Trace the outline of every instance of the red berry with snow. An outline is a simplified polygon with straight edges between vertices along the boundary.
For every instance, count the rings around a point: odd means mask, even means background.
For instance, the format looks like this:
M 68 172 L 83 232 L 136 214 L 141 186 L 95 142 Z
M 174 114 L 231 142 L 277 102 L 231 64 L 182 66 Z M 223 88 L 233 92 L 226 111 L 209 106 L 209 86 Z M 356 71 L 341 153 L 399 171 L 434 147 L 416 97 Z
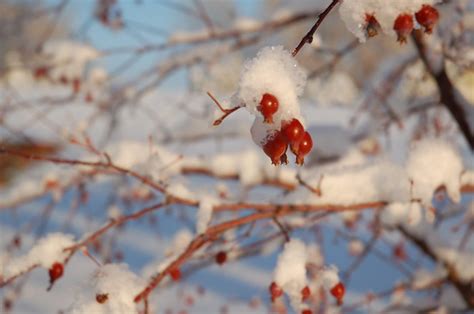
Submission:
M 305 309 L 301 311 L 301 314 L 313 314 L 313 312 L 309 309 Z
M 51 267 L 49 270 L 50 283 L 52 284 L 53 283 L 62 276 L 64 272 L 64 268 L 63 264 L 59 263 L 60 262 L 55 262 Z
M 227 259 L 227 253 L 223 251 L 221 251 L 216 254 L 215 259 L 217 264 L 221 265 L 225 263 Z
M 179 268 L 172 268 L 169 272 L 169 274 L 174 281 L 179 281 L 181 278 L 181 272 Z
M 293 143 L 297 143 L 302 140 L 305 131 L 303 126 L 298 119 L 292 119 L 290 122 L 286 121 L 282 123 L 282 126 L 281 131 L 284 137 L 288 142 L 289 144 Z
M 311 291 L 309 287 L 307 286 L 306 286 L 301 290 L 302 300 L 302 301 L 306 301 L 310 296 L 311 295 Z
M 332 288 L 331 288 L 330 292 L 338 302 L 338 303 L 342 303 L 342 300 L 344 296 L 345 292 L 345 286 L 340 282 L 337 284 Z
M 272 161 L 272 164 L 279 165 L 282 160 L 286 160 L 285 155 L 287 148 L 287 143 L 283 137 L 280 132 L 276 132 L 266 140 L 268 141 L 263 145 L 263 149 L 266 155 L 269 156 Z
M 281 297 L 283 294 L 283 290 L 275 283 L 277 282 L 272 282 L 270 286 L 269 287 L 269 291 L 272 298 L 273 299 L 275 299 Z
M 304 163 L 304 157 L 310 153 L 312 149 L 313 145 L 313 142 L 311 136 L 308 132 L 305 132 L 302 139 L 301 140 L 298 144 L 292 145 L 291 144 L 291 148 L 292 152 L 296 155 L 296 164 L 301 165 L 305 164 Z
M 430 5 L 423 5 L 421 9 L 417 12 L 415 13 L 415 17 L 418 23 L 425 28 L 425 32 L 427 33 L 431 33 L 434 27 L 439 19 L 439 14 L 438 10 Z
M 366 14 L 366 29 L 365 27 L 367 37 L 371 38 L 372 37 L 376 36 L 379 32 L 381 28 L 381 27 L 374 15 L 370 14 Z
M 267 93 L 265 93 L 262 97 L 260 104 L 258 107 L 258 109 L 262 114 L 264 118 L 264 122 L 267 123 L 273 123 L 273 116 L 278 110 L 279 104 L 278 100 L 274 95 Z
M 398 38 L 398 42 L 402 43 L 406 43 L 407 39 L 407 37 L 412 31 L 414 27 L 414 23 L 413 20 L 412 15 L 408 14 L 400 14 L 396 19 L 394 23 L 394 27 L 393 28 L 397 34 Z

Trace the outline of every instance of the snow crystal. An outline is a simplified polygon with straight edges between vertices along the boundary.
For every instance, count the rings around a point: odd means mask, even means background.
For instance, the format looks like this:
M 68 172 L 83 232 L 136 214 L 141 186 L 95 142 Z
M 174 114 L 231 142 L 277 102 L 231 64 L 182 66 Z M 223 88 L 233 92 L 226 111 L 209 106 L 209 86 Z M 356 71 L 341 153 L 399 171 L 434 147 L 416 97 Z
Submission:
M 424 205 L 430 205 L 434 191 L 443 185 L 446 189 L 448 194 L 455 202 L 459 202 L 460 198 L 460 179 L 463 168 L 463 162 L 458 152 L 450 143 L 436 139 L 427 139 L 416 143 L 410 154 L 407 163 L 407 171 L 409 176 L 413 182 L 413 198 L 420 198 Z
M 348 250 L 351 255 L 355 256 L 359 255 L 363 252 L 364 248 L 364 244 L 362 241 L 358 240 L 351 240 L 348 244 Z
M 205 195 L 200 199 L 199 203 L 199 207 L 197 213 L 196 230 L 197 234 L 201 234 L 205 232 L 211 220 L 213 211 L 213 207 L 219 202 L 214 197 Z
M 135 274 L 131 272 L 126 264 L 108 264 L 103 266 L 95 272 L 91 279 L 87 281 L 74 302 L 68 310 L 69 313 L 77 314 L 84 313 L 93 313 L 97 314 L 104 313 L 139 313 L 138 304 L 134 302 L 134 296 L 138 294 L 145 286 L 146 282 Z M 106 296 L 106 300 L 102 303 L 97 302 L 97 295 Z
M 388 35 L 395 35 L 393 28 L 394 22 L 398 15 L 405 13 L 412 14 L 416 13 L 421 8 L 423 4 L 428 4 L 432 5 L 441 1 L 439 0 L 399 0 L 395 1 L 389 0 L 346 0 L 341 3 L 339 10 L 340 16 L 344 22 L 348 30 L 352 32 L 361 42 L 365 42 L 367 38 L 366 31 L 367 22 L 366 17 L 367 14 L 372 15 L 376 18 L 383 32 Z
M 46 43 L 41 53 L 47 58 L 47 62 L 55 66 L 50 71 L 51 76 L 56 79 L 63 77 L 70 79 L 80 78 L 87 63 L 95 59 L 99 56 L 99 52 L 92 47 L 86 44 L 78 42 L 63 40 L 59 40 L 57 41 L 51 41 Z
M 59 233 L 52 233 L 40 239 L 26 255 L 10 259 L 4 266 L 2 270 L 2 278 L 8 278 L 14 276 L 27 270 L 34 265 L 38 265 L 48 269 L 56 262 L 62 263 L 68 257 L 69 253 L 62 250 L 74 244 L 73 236 L 71 235 Z
M 275 96 L 279 102 L 279 107 L 277 112 L 273 117 L 275 125 L 280 126 L 281 121 L 296 118 L 300 119 L 300 108 L 298 100 L 298 96 L 302 95 L 306 81 L 306 75 L 302 69 L 298 66 L 295 60 L 287 50 L 280 46 L 274 47 L 265 47 L 258 53 L 256 57 L 246 62 L 242 72 L 239 87 L 238 96 L 242 101 L 249 112 L 259 117 L 260 113 L 257 108 L 264 94 L 269 93 Z
M 336 285 L 340 282 L 339 276 L 338 273 L 338 269 L 335 265 L 331 265 L 323 268 L 320 275 L 322 280 L 323 285 L 326 290 L 330 290 Z
M 301 291 L 306 285 L 306 269 L 307 253 L 305 244 L 300 239 L 292 239 L 285 244 L 283 251 L 279 256 L 278 259 L 274 274 L 274 280 L 289 296 L 293 307 L 298 310 L 301 303 Z
M 394 227 L 399 225 L 410 226 L 416 226 L 421 223 L 422 217 L 422 209 L 420 204 L 415 202 L 409 203 L 402 203 L 397 202 L 389 204 L 383 211 L 380 218 L 382 223 L 388 227 Z

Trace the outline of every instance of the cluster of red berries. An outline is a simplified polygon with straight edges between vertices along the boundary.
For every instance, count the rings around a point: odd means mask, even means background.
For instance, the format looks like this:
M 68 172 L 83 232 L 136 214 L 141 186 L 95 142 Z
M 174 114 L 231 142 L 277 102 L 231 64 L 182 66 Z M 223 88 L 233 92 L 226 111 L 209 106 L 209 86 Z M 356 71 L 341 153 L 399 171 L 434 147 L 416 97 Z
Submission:
M 439 19 L 439 13 L 437 9 L 430 5 L 424 4 L 419 11 L 414 14 L 416 20 L 424 29 L 425 33 L 430 34 Z M 414 30 L 414 24 L 413 15 L 409 13 L 402 13 L 395 19 L 393 27 L 397 35 L 397 41 L 401 43 L 406 43 L 407 37 Z M 367 37 L 373 37 L 379 33 L 380 25 L 376 18 L 373 14 L 366 14 L 366 24 L 365 28 Z
M 343 283 L 339 282 L 333 287 L 330 290 L 331 295 L 337 300 L 338 305 L 341 305 L 345 294 L 345 287 Z M 272 282 L 269 287 L 269 290 L 272 302 L 273 302 L 277 299 L 283 295 L 283 291 L 281 287 L 280 288 L 276 282 Z M 302 302 L 307 301 L 311 295 L 311 291 L 309 287 L 305 286 L 301 291 L 301 296 Z M 312 310 L 306 309 L 302 311 L 302 314 L 312 314 Z
M 421 9 L 417 12 L 415 14 L 416 21 L 423 27 L 426 33 L 431 33 L 433 29 L 439 18 L 439 14 L 436 8 L 435 8 L 430 5 L 423 5 Z M 402 14 L 397 17 L 394 23 L 394 30 L 396 31 L 399 43 L 405 43 L 408 35 L 412 32 L 414 27 L 413 16 L 410 14 Z
M 304 163 L 304 157 L 312 150 L 313 142 L 310 134 L 306 131 L 301 123 L 298 119 L 294 118 L 290 121 L 283 121 L 281 124 L 281 128 L 268 136 L 263 147 L 265 154 L 270 157 L 272 164 L 276 165 L 288 163 L 286 152 L 289 145 L 290 149 L 296 157 L 296 164 L 301 165 Z M 278 110 L 279 104 L 277 99 L 273 94 L 265 93 L 262 97 L 258 109 L 262 114 L 264 118 L 264 123 L 273 123 L 273 116 Z

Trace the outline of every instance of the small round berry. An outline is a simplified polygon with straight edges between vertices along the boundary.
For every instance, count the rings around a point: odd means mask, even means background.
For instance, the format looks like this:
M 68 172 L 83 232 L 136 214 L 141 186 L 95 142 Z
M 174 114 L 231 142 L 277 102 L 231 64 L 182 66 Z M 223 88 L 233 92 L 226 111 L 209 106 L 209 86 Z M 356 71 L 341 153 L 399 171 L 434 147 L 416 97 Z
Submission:
M 60 262 L 55 262 L 51 267 L 49 270 L 50 283 L 52 284 L 53 283 L 62 276 L 64 272 L 64 268 L 63 264 L 59 263 Z
M 427 33 L 431 33 L 434 27 L 439 19 L 439 14 L 438 10 L 430 5 L 425 4 L 422 7 L 419 11 L 415 13 L 415 17 L 418 23 L 425 28 L 425 32 Z
M 340 282 L 337 284 L 332 288 L 331 288 L 330 292 L 338 302 L 338 304 L 341 304 L 345 293 L 345 286 Z
M 301 290 L 302 300 L 303 302 L 307 300 L 310 296 L 311 295 L 311 291 L 309 287 L 307 286 L 306 286 Z
M 313 314 L 313 312 L 309 309 L 305 309 L 301 311 L 301 314 Z
M 366 26 L 365 28 L 366 32 L 366 36 L 370 38 L 375 37 L 379 32 L 381 28 L 380 24 L 379 23 L 373 14 L 366 14 Z
M 265 93 L 262 97 L 260 104 L 258 107 L 258 109 L 262 114 L 264 118 L 264 122 L 267 123 L 273 123 L 273 115 L 278 111 L 279 103 L 277 99 L 274 95 L 267 93 Z
M 216 254 L 215 259 L 217 264 L 221 265 L 225 263 L 227 259 L 227 253 L 223 251 L 221 251 Z
M 305 131 L 303 126 L 298 119 L 293 119 L 289 122 L 286 121 L 282 123 L 282 126 L 281 131 L 284 137 L 290 144 L 300 142 L 303 137 Z
M 283 290 L 275 283 L 277 282 L 272 282 L 270 286 L 269 287 L 269 291 L 272 298 L 273 299 L 275 299 L 281 297 L 283 294 Z
M 287 148 L 287 144 L 280 132 L 276 132 L 266 140 L 268 141 L 263 145 L 263 149 L 266 155 L 270 157 L 272 164 L 277 165 L 279 165 L 282 160 L 282 158 L 285 159 L 284 155 L 285 155 Z
M 108 299 L 108 294 L 106 293 L 102 294 L 96 294 L 96 301 L 101 304 L 104 304 Z
M 397 41 L 401 43 L 406 43 L 407 39 L 407 37 L 412 31 L 414 27 L 413 17 L 409 14 L 400 14 L 395 20 L 393 29 L 394 29 L 398 36 Z
M 399 242 L 393 249 L 393 255 L 397 260 L 402 261 L 403 261 L 407 259 L 407 256 L 405 248 L 402 242 Z
M 291 148 L 292 152 L 296 155 L 296 164 L 299 165 L 303 165 L 304 163 L 304 157 L 310 153 L 312 149 L 313 145 L 313 142 L 311 136 L 308 132 L 305 132 L 302 139 L 298 144 L 298 146 L 292 145 Z
M 173 281 L 179 281 L 181 278 L 181 272 L 179 268 L 171 268 L 173 269 L 169 270 L 169 274 L 171 277 Z

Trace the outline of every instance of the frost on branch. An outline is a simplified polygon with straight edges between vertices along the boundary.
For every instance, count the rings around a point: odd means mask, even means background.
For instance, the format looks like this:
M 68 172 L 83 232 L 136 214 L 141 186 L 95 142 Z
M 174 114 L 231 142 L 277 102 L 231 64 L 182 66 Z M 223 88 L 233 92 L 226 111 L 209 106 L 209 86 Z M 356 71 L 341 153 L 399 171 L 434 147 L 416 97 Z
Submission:
M 102 313 L 139 313 L 138 305 L 134 301 L 134 296 L 144 288 L 146 282 L 129 270 L 127 264 L 107 264 L 98 269 L 93 275 L 91 279 L 87 280 L 84 287 L 81 288 L 80 293 L 76 298 L 74 302 L 68 310 L 68 313 L 76 314 L 89 313 L 99 314 Z
M 413 182 L 413 198 L 420 198 L 424 205 L 430 205 L 433 194 L 439 187 L 445 187 L 448 194 L 455 202 L 460 202 L 460 194 L 461 174 L 463 170 L 463 161 L 457 150 L 450 144 L 444 141 L 432 139 L 428 139 L 417 143 L 411 152 L 407 164 L 407 171 L 409 176 Z
M 346 0 L 341 3 L 339 11 L 340 15 L 346 26 L 361 42 L 365 42 L 367 38 L 375 36 L 379 30 L 388 35 L 395 36 L 394 24 L 397 18 L 406 14 L 414 24 L 415 18 L 415 13 L 419 12 L 425 4 L 431 6 L 442 1 L 438 0 L 399 0 L 395 1 L 389 0 Z M 426 28 L 427 32 L 430 29 Z
M 211 220 L 213 211 L 213 208 L 217 203 L 216 199 L 210 196 L 204 195 L 200 200 L 199 204 L 199 208 L 197 212 L 197 216 L 196 229 L 197 234 L 200 234 L 205 232 Z
M 68 247 L 74 244 L 73 236 L 71 235 L 59 233 L 52 233 L 39 240 L 27 254 L 23 256 L 13 258 L 5 261 L 2 270 L 2 277 L 4 280 L 28 271 L 31 267 L 40 266 L 49 269 L 56 263 L 63 263 L 70 253 L 64 252 L 64 248 Z
M 285 244 L 282 254 L 278 258 L 277 265 L 274 274 L 274 280 L 277 285 L 282 288 L 285 293 L 289 295 L 292 305 L 296 311 L 300 310 L 301 302 L 301 290 L 307 285 L 306 272 L 306 265 L 307 257 L 306 246 L 300 239 L 292 239 L 291 241 Z

